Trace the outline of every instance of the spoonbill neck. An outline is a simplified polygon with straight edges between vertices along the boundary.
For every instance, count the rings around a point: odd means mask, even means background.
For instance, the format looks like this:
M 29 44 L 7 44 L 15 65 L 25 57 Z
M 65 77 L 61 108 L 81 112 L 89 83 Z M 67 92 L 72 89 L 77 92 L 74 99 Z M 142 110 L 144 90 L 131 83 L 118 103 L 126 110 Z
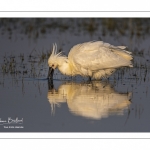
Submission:
M 65 58 L 65 59 L 62 60 L 62 58 L 60 62 L 58 59 L 59 66 L 58 64 L 58 68 L 62 74 L 69 75 L 70 76 L 74 75 L 72 73 L 72 68 L 69 60 L 67 59 L 69 58 Z

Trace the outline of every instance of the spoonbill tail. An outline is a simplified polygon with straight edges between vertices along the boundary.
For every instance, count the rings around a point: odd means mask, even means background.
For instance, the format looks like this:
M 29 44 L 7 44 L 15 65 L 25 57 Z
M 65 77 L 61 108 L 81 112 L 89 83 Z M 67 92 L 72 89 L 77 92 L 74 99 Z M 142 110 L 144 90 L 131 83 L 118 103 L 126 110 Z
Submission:
M 71 48 L 70 53 L 69 51 L 68 57 L 63 55 L 62 56 L 62 52 L 57 53 L 57 45 L 53 43 L 53 48 L 52 53 L 49 58 L 48 61 L 49 69 L 48 78 L 51 79 L 53 78 L 53 74 L 55 69 L 58 68 L 62 74 L 72 76 L 80 75 L 85 77 L 89 77 L 95 79 L 107 78 L 109 76 L 118 68 L 123 67 L 133 67 L 131 60 L 133 59 L 132 53 L 128 51 L 126 46 L 115 46 L 108 43 L 104 43 L 103 41 L 89 41 L 91 42 L 87 42 L 80 44 L 78 44 Z

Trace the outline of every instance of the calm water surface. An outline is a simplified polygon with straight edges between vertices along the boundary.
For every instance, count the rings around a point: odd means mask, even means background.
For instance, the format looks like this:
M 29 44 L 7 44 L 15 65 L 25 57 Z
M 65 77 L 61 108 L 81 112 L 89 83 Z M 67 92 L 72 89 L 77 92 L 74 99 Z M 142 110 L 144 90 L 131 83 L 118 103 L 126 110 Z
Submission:
M 150 44 L 149 30 L 148 26 L 150 21 L 148 18 L 143 21 L 142 19 L 118 19 L 116 24 L 116 19 L 30 19 L 18 19 L 0 19 L 0 92 L 0 131 L 3 132 L 150 132 L 150 121 L 149 117 L 150 111 Z M 129 47 L 129 50 L 133 52 L 134 60 L 134 68 L 123 68 L 119 69 L 107 80 L 87 82 L 87 79 L 79 76 L 71 78 L 64 76 L 57 70 L 55 73 L 53 85 L 46 79 L 48 71 L 47 59 L 50 54 L 53 43 L 57 43 L 59 51 L 63 51 L 67 55 L 71 47 L 76 44 L 93 40 L 101 40 L 114 45 L 125 45 Z

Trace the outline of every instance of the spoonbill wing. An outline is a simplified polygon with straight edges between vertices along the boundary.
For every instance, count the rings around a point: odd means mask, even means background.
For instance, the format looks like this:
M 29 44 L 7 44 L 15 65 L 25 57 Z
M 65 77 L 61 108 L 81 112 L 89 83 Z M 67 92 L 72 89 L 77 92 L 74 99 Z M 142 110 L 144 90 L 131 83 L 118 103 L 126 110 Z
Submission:
M 107 43 L 105 43 L 101 41 L 97 41 L 95 42 L 89 42 L 81 44 L 79 44 L 75 46 L 71 49 L 68 57 L 69 59 L 74 65 L 82 67 L 88 69 L 95 71 L 94 70 L 104 69 L 113 68 L 117 68 L 123 66 L 130 66 L 132 57 L 130 54 L 130 52 L 126 51 L 126 47 L 124 46 L 114 46 Z

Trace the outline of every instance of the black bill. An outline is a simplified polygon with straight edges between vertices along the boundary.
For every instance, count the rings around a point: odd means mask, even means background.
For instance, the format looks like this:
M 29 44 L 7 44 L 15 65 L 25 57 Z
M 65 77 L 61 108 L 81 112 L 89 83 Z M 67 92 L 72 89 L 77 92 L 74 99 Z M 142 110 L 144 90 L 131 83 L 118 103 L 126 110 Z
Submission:
M 52 80 L 53 78 L 54 69 L 51 67 L 49 67 L 48 76 L 47 78 Z

